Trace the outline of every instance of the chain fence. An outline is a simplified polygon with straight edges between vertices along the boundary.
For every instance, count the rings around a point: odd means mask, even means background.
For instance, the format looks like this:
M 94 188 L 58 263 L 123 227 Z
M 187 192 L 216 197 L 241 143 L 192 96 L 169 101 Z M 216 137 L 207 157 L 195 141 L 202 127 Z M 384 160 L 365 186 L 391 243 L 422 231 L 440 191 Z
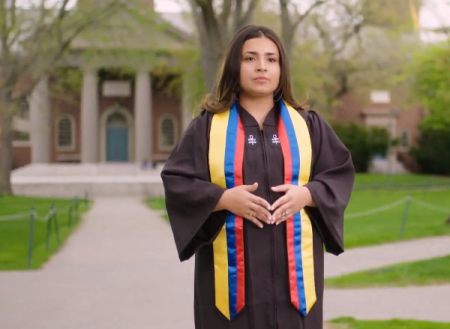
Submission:
M 46 243 L 45 250 L 48 252 L 50 248 L 50 243 L 53 235 L 55 237 L 58 245 L 61 245 L 60 227 L 61 223 L 57 216 L 66 215 L 67 219 L 66 225 L 70 231 L 77 223 L 80 219 L 80 208 L 87 208 L 90 203 L 86 193 L 84 200 L 77 197 L 70 199 L 68 204 L 63 209 L 58 209 L 55 202 L 51 202 L 50 208 L 46 214 L 39 214 L 36 209 L 35 205 L 31 206 L 29 211 L 4 216 L 0 216 L 0 222 L 11 221 L 29 221 L 28 255 L 27 256 L 27 267 L 29 270 L 32 266 L 35 234 L 35 225 L 36 221 L 44 223 L 47 223 L 45 242 Z

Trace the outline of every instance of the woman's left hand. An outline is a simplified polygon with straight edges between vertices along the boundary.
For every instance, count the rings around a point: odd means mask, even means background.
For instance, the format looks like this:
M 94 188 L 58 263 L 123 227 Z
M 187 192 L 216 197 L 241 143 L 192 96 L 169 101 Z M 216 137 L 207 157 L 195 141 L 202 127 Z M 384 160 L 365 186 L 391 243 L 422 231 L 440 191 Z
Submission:
M 284 184 L 272 188 L 273 191 L 278 192 L 285 192 L 285 195 L 279 198 L 272 206 L 272 211 L 274 211 L 272 215 L 272 223 L 277 225 L 281 223 L 289 218 L 294 214 L 298 212 L 306 206 L 315 206 L 310 192 L 307 187 L 294 185 Z

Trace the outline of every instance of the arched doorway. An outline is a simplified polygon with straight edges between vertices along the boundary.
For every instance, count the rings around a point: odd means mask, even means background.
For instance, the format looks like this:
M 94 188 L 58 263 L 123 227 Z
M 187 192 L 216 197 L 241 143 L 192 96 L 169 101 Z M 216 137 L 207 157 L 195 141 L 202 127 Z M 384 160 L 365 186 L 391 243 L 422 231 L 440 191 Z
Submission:
M 127 119 L 121 112 L 116 111 L 112 113 L 107 117 L 106 124 L 106 161 L 111 162 L 129 162 L 129 131 Z

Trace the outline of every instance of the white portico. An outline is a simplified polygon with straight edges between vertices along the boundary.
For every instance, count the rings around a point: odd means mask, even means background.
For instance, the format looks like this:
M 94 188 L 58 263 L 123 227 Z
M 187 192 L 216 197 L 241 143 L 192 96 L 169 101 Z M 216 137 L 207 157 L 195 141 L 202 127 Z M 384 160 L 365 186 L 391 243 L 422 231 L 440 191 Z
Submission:
M 49 79 L 45 78 L 38 83 L 29 99 L 31 163 L 45 163 L 58 162 L 62 159 L 73 159 L 69 162 L 91 163 L 161 161 L 168 155 L 191 120 L 191 105 L 188 99 L 188 84 L 183 78 L 182 95 L 179 99 L 159 94 L 154 95 L 155 86 L 152 86 L 151 70 L 147 68 L 136 69 L 133 80 L 111 80 L 99 78 L 99 70 L 94 68 L 83 68 L 79 100 L 76 106 L 59 106 L 56 110 L 51 98 Z M 72 147 L 61 148 L 56 144 L 62 135 L 60 129 L 65 127 L 58 119 L 59 114 L 67 117 L 66 126 L 70 126 L 70 138 Z

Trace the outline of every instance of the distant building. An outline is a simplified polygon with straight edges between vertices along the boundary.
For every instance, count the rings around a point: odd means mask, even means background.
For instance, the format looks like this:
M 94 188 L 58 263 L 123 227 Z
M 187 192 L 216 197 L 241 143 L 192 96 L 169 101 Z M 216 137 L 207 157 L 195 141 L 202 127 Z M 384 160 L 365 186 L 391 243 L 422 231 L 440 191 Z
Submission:
M 417 139 L 420 135 L 419 124 L 424 116 L 423 110 L 418 107 L 414 107 L 402 109 L 392 101 L 390 92 L 385 90 L 374 90 L 363 99 L 355 97 L 355 94 L 349 93 L 343 96 L 340 103 L 333 111 L 333 122 L 348 123 L 353 121 L 357 124 L 368 127 L 375 126 L 385 128 L 391 135 L 393 139 L 398 139 L 398 145 L 394 147 L 391 154 L 387 158 L 396 163 L 398 169 L 400 162 L 409 170 L 413 171 L 417 170 L 415 162 L 408 154 L 412 146 L 417 145 Z
M 13 168 L 35 163 L 55 163 L 70 162 L 81 163 L 126 162 L 146 163 L 165 161 L 191 119 L 192 101 L 190 76 L 188 72 L 180 72 L 176 53 L 184 50 L 187 38 L 192 35 L 192 27 L 184 21 L 183 14 L 159 13 L 168 24 L 165 29 L 144 30 L 140 33 L 135 33 L 118 45 L 125 50 L 131 49 L 141 55 L 138 60 L 130 59 L 126 53 L 112 56 L 102 41 L 89 41 L 79 38 L 73 44 L 71 54 L 67 60 L 67 66 L 82 71 L 81 86 L 78 94 L 62 95 L 53 95 L 51 89 L 61 81 L 46 78 L 42 79 L 29 99 L 25 101 L 15 121 Z M 400 137 L 400 144 L 391 156 L 404 162 L 409 169 L 415 169 L 414 162 L 406 155 L 419 134 L 418 125 L 423 115 L 419 108 L 400 111 L 392 101 L 388 91 L 374 91 L 363 99 L 352 92 L 343 96 L 339 105 L 335 107 L 332 118 L 336 122 L 346 123 L 353 121 L 360 125 L 385 127 L 395 137 Z M 104 48 L 105 55 L 98 57 L 96 61 L 85 61 L 83 56 L 92 48 Z M 118 73 L 121 69 L 133 65 L 133 72 L 124 74 Z M 176 87 L 169 93 L 168 84 L 177 80 Z M 153 1 L 134 0 L 144 2 L 153 7 Z M 158 73 L 162 67 L 168 69 L 162 74 Z M 80 6 L 87 1 L 80 0 Z
M 174 15 L 170 13 L 166 19 L 164 28 L 156 27 L 150 31 L 147 25 L 142 30 L 119 41 L 119 48 L 125 50 L 123 53 L 117 50 L 117 45 L 80 37 L 73 43 L 69 56 L 65 59 L 67 68 L 78 70 L 81 74 L 81 86 L 78 93 L 63 94 L 51 92 L 60 81 L 47 76 L 39 82 L 29 99 L 25 99 L 14 123 L 13 168 L 35 163 L 56 163 L 65 162 L 88 163 L 111 162 L 144 162 L 165 161 L 177 142 L 183 130 L 190 123 L 192 107 L 189 102 L 188 73 L 179 71 L 177 53 L 185 49 L 186 33 L 179 28 L 184 28 L 180 15 L 176 16 L 179 22 L 173 23 Z M 93 58 L 86 59 L 91 48 L 105 52 Z M 129 58 L 127 50 L 132 50 L 135 57 Z M 122 69 L 132 67 L 124 74 L 119 73 Z M 169 84 L 176 81 L 175 87 L 169 89 Z M 153 1 L 143 1 L 153 7 Z M 158 73 L 160 68 L 167 69 L 162 73 Z M 79 6 L 89 2 L 81 0 Z M 164 19 L 164 13 L 159 16 Z

